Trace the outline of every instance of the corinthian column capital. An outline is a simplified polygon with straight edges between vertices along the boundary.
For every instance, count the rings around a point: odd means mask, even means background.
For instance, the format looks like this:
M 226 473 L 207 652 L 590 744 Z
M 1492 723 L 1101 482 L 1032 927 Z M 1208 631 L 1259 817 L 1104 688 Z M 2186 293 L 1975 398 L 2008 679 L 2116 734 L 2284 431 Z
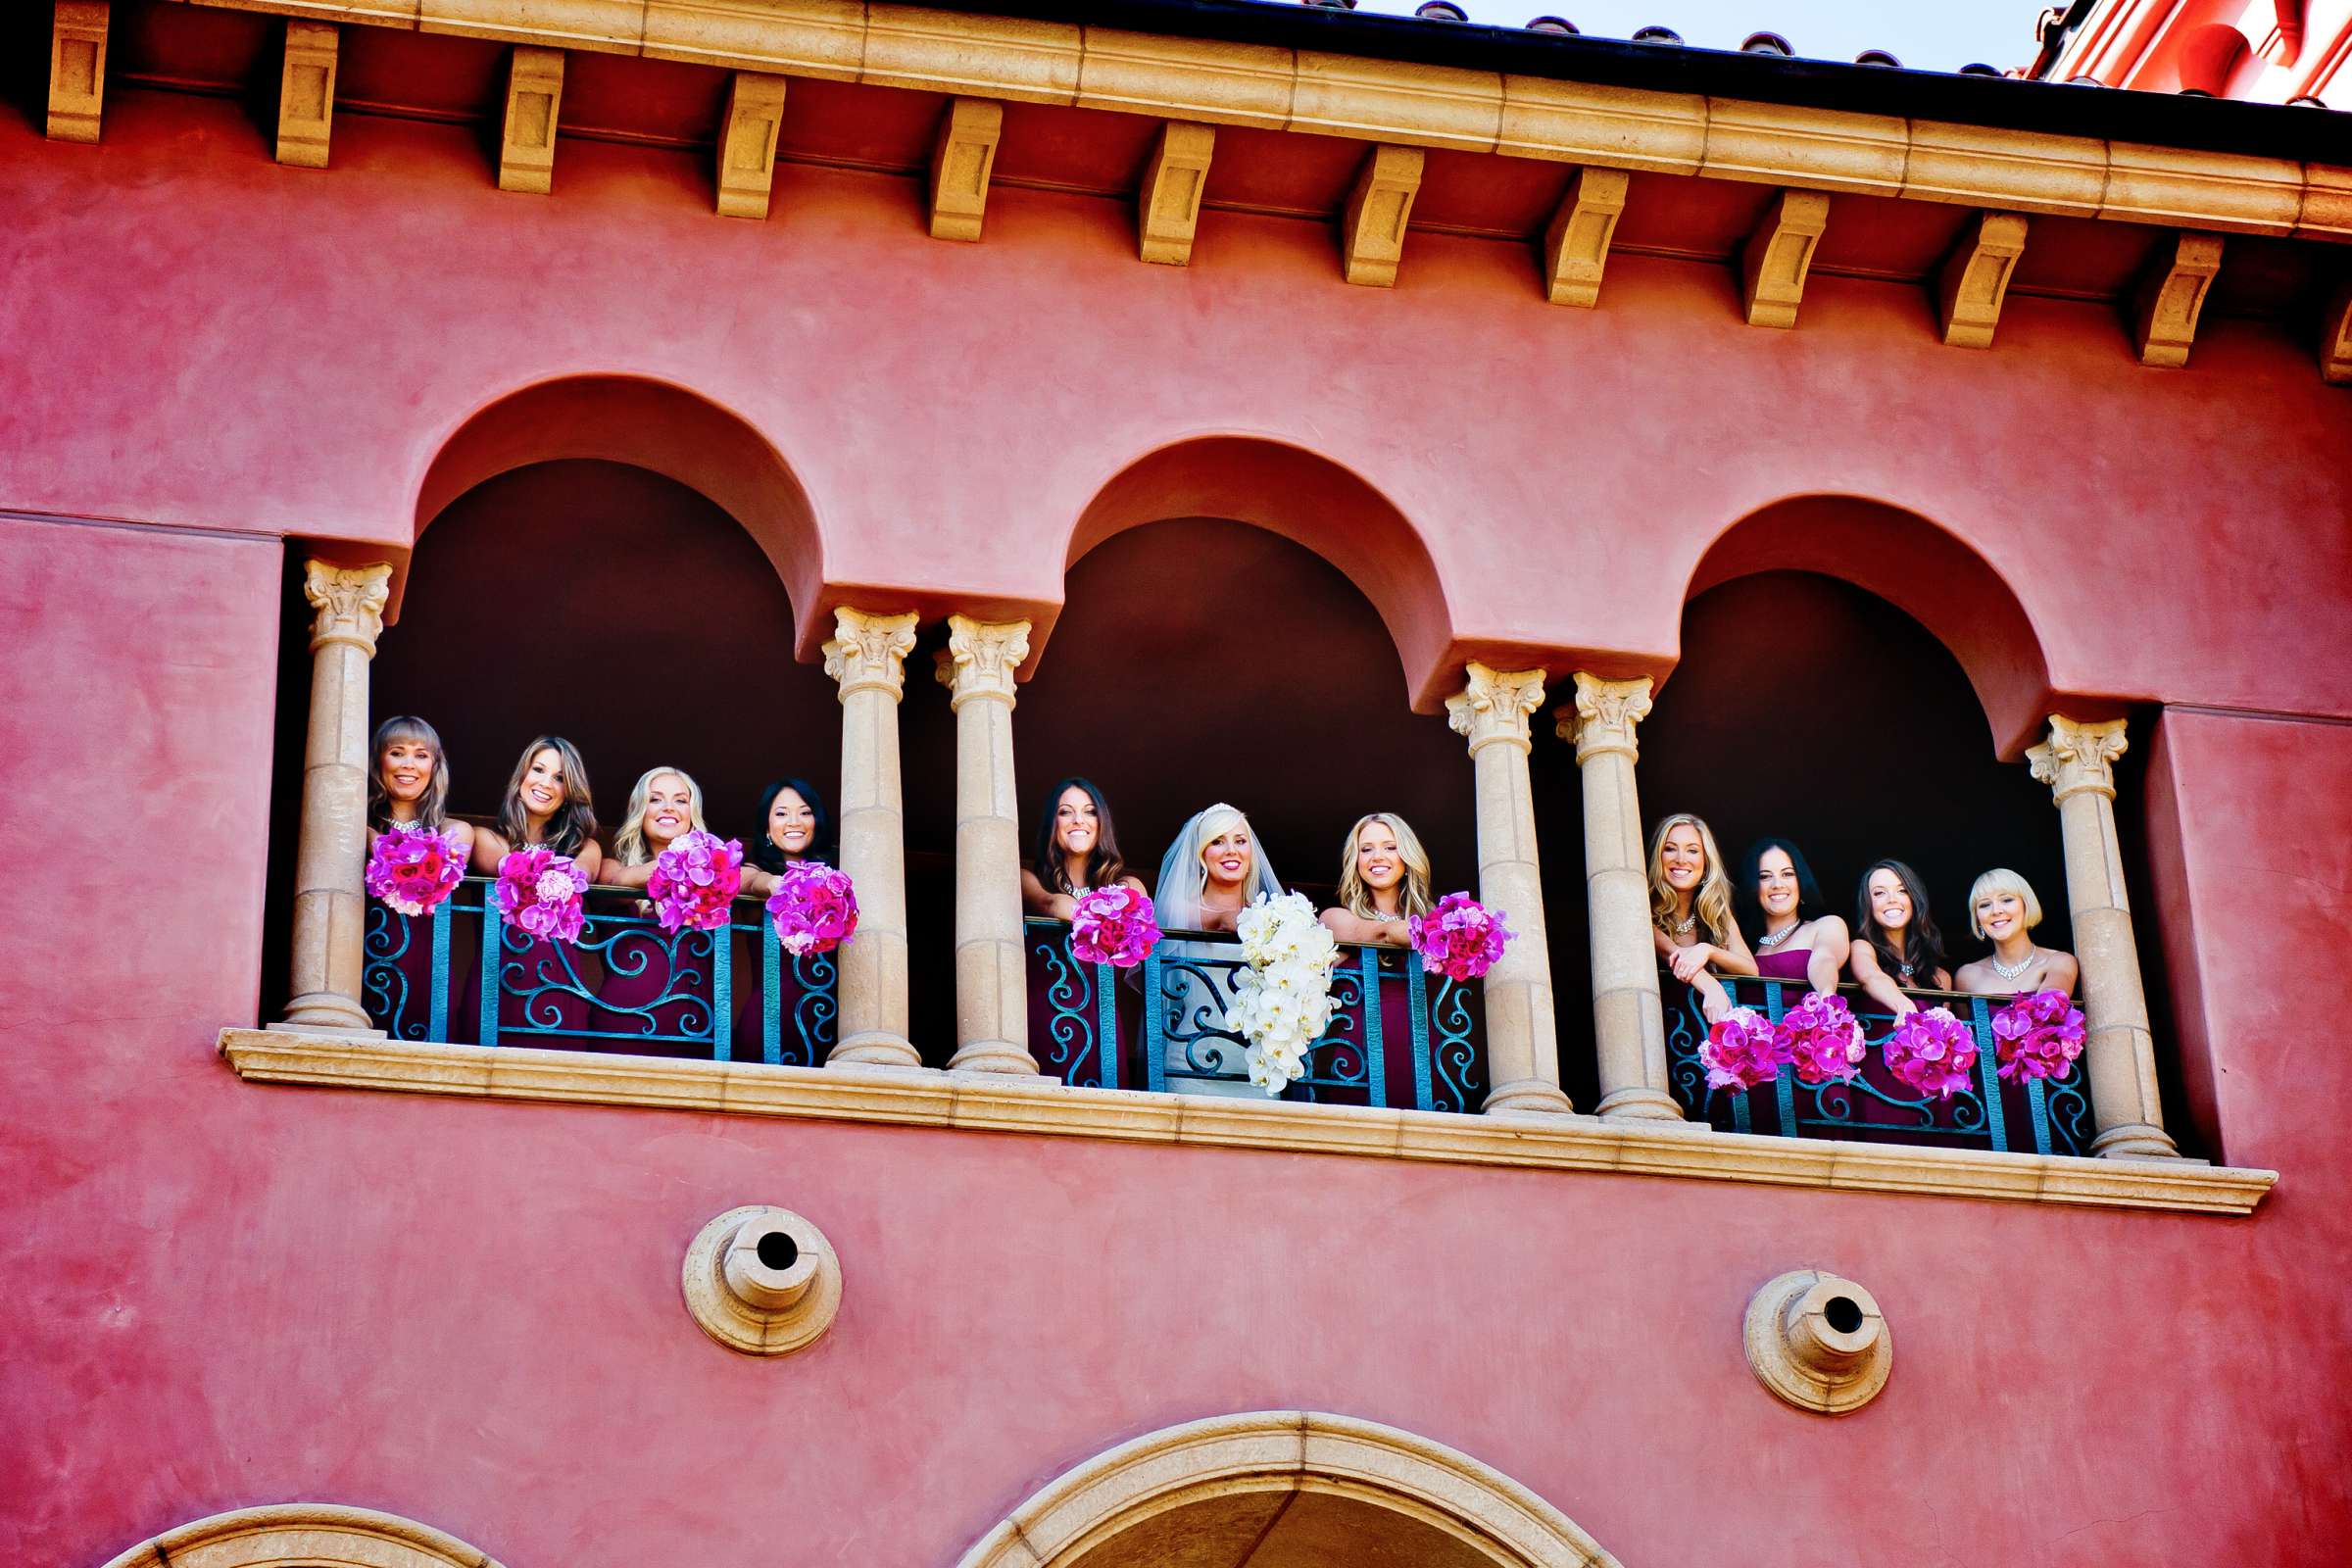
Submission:
M 1580 670 L 1574 674 L 1575 694 L 1573 704 L 1555 710 L 1557 735 L 1574 744 L 1580 765 L 1598 754 L 1619 753 L 1638 760 L 1636 725 L 1650 712 L 1652 682 L 1648 676 L 1612 682 Z
M 2127 751 L 2126 723 L 2121 719 L 2084 723 L 2052 713 L 2048 740 L 2028 750 L 2027 756 L 2034 779 L 2052 786 L 2054 800 L 2060 803 L 2075 795 L 2088 790 L 2111 800 L 2116 796 L 2112 761 Z
M 947 647 L 937 655 L 937 679 L 952 693 L 952 708 L 959 710 L 967 698 L 978 697 L 1002 700 L 1009 706 L 1015 699 L 1014 671 L 1028 655 L 1031 621 L 982 622 L 960 614 L 949 616 L 950 635 Z
M 1474 661 L 1466 665 L 1466 690 L 1446 700 L 1449 726 L 1467 739 L 1469 752 L 1474 757 L 1489 744 L 1499 742 L 1508 743 L 1524 753 L 1531 749 L 1529 718 L 1543 704 L 1544 672 L 1541 669 L 1503 672 Z
M 311 650 L 336 643 L 348 644 L 371 656 L 381 631 L 381 614 L 388 602 L 391 565 L 383 563 L 358 567 L 339 566 L 317 560 L 306 561 L 304 592 L 315 612 Z
M 863 690 L 882 690 L 895 702 L 903 695 L 904 660 L 915 643 L 916 612 L 873 613 L 846 607 L 835 609 L 836 635 L 823 645 L 825 674 L 837 681 L 842 699 Z

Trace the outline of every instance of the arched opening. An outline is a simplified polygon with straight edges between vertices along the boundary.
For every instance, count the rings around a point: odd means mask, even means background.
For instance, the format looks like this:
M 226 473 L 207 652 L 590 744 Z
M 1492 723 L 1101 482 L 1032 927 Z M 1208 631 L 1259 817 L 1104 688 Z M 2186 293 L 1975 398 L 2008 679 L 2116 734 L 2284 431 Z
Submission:
M 1996 755 L 1985 715 L 1960 661 L 1918 621 L 1878 596 L 1831 576 L 1779 570 L 1732 578 L 1691 596 L 1684 612 L 1681 661 L 1642 728 L 1640 772 L 1645 827 L 1671 811 L 1694 810 L 1711 824 L 1728 858 L 1766 834 L 1792 839 L 1811 860 L 1830 911 L 1851 922 L 1862 869 L 1883 856 L 1900 858 L 1921 872 L 1947 944 L 1957 956 L 1980 955 L 1967 930 L 1966 892 L 1977 874 L 1998 864 L 2018 869 L 2040 891 L 2047 919 L 2035 935 L 2053 946 L 2068 946 L 2060 822 L 2047 787 Z
M 199 1561 L 211 1568 L 310 1568 L 320 1563 L 367 1564 L 373 1568 L 500 1568 L 486 1553 L 427 1525 L 374 1509 L 322 1503 L 286 1503 L 239 1509 L 203 1518 L 171 1530 L 114 1557 L 105 1568 L 170 1568 L 171 1564 Z
M 1774 570 L 1817 573 L 1846 581 L 1902 610 L 1956 658 L 1988 722 L 1996 755 L 2013 759 L 2041 738 L 2052 693 L 2047 661 L 2032 620 L 2008 583 L 1966 543 L 1913 512 L 1865 499 L 1836 495 L 1789 498 L 1759 510 L 1726 529 L 1695 563 L 1685 591 L 1686 602 L 1735 578 Z
M 738 416 L 706 398 L 666 383 L 629 376 L 585 376 L 539 383 L 495 400 L 462 421 L 443 442 L 420 479 L 416 507 L 417 538 L 461 497 L 491 478 L 526 465 L 569 460 L 595 460 L 646 468 L 698 492 L 734 520 L 765 556 L 807 633 L 824 607 L 819 601 L 824 578 L 822 541 L 807 492 L 774 447 Z M 387 621 L 397 617 L 406 600 L 399 583 Z
M 710 497 L 648 468 L 606 460 L 565 459 L 510 468 L 457 496 L 433 517 L 411 562 L 403 618 L 382 633 L 370 684 L 375 716 L 416 712 L 440 730 L 453 765 L 452 807 L 462 813 L 492 817 L 520 748 L 536 734 L 563 734 L 577 743 L 589 767 L 600 823 L 617 828 L 631 783 L 649 766 L 682 766 L 703 786 L 710 829 L 749 841 L 762 783 L 784 773 L 830 784 L 839 769 L 838 701 L 821 669 L 794 659 L 793 603 L 751 534 Z
M 1331 562 L 1377 612 L 1407 683 L 1411 702 L 1423 712 L 1437 712 L 1446 692 L 1426 689 L 1452 642 L 1451 615 L 1436 566 L 1417 529 L 1385 496 L 1350 470 L 1304 449 L 1259 438 L 1219 436 L 1177 442 L 1142 458 L 1107 482 L 1079 517 L 1069 541 L 1067 564 L 1072 566 L 1119 531 L 1167 518 L 1211 517 L 1249 523 L 1290 539 Z
M 1246 811 L 1275 876 L 1322 907 L 1333 903 L 1348 829 L 1361 814 L 1392 810 L 1413 826 L 1429 855 L 1435 894 L 1476 885 L 1471 775 L 1460 742 L 1439 719 L 1412 711 L 1398 662 L 1445 646 L 1445 604 L 1417 536 L 1403 518 L 1358 479 L 1318 457 L 1269 443 L 1217 439 L 1157 453 L 1116 478 L 1079 521 L 1052 647 L 1021 690 L 1015 724 L 1024 858 L 1029 856 L 1054 781 L 1083 774 L 1103 788 L 1129 867 L 1154 888 L 1161 857 L 1194 813 L 1220 800 Z M 1031 944 L 1031 1037 L 1044 1065 L 1081 1083 L 1102 1078 L 1072 1069 L 1042 998 L 1054 984 Z M 1156 1057 L 1140 1052 L 1120 1074 L 1133 1087 Z M 1396 1083 L 1384 1102 L 1414 1103 L 1410 1084 Z
M 1342 836 L 1359 814 L 1382 808 L 1405 814 L 1428 846 L 1437 878 L 1446 888 L 1471 885 L 1476 867 L 1467 760 L 1443 721 L 1412 712 L 1402 700 L 1396 651 L 1373 606 L 1337 564 L 1261 527 L 1217 516 L 1174 515 L 1106 540 L 1072 564 L 1051 654 L 1021 689 L 1015 722 L 1024 823 L 1033 830 L 1046 787 L 1068 773 L 1092 775 L 1110 794 L 1128 859 L 1151 870 L 1182 823 L 1203 806 L 1225 799 L 1249 812 L 1283 882 L 1326 899 L 1336 882 Z
M 425 490 L 439 498 L 459 474 L 483 474 L 427 513 L 406 574 L 405 614 L 382 630 L 369 669 L 368 728 L 394 714 L 416 714 L 438 730 L 450 770 L 449 813 L 482 828 L 495 823 L 524 746 L 536 735 L 561 735 L 577 746 L 593 795 L 597 844 L 611 857 L 638 776 L 662 765 L 695 778 L 710 830 L 758 844 L 763 783 L 796 774 L 828 798 L 839 780 L 839 710 L 831 681 L 796 657 L 793 602 L 773 561 L 808 515 L 781 511 L 780 464 L 754 485 L 722 457 L 729 438 L 740 455 L 766 449 L 748 430 L 714 431 L 709 406 L 662 388 L 638 414 L 688 410 L 686 426 L 636 431 L 618 447 L 683 472 L 702 472 L 757 514 L 762 539 L 710 494 L 644 465 L 568 454 L 597 443 L 567 427 L 535 454 L 510 401 L 458 435 Z M 727 932 L 663 932 L 636 893 L 591 891 L 586 931 L 576 942 L 539 942 L 486 919 L 487 884 L 467 883 L 431 914 L 412 918 L 373 899 L 367 906 L 362 1004 L 376 1024 L 404 1039 L 818 1062 L 832 1040 L 831 966 L 778 968 L 757 901 L 738 900 Z M 300 800 L 303 748 L 299 716 L 281 725 L 281 800 Z M 292 814 L 280 813 L 281 864 L 291 863 Z M 308 671 L 288 670 L 298 715 Z M 299 619 L 288 626 L 293 650 L 305 644 Z
M 1379 1423 L 1321 1413 L 1285 1411 L 1211 1418 L 1154 1432 L 1102 1453 L 1042 1488 L 965 1553 L 958 1568 L 1134 1568 L 1182 1560 L 1190 1568 L 1244 1568 L 1245 1564 L 1389 1562 L 1454 1568 L 1612 1568 L 1617 1560 L 1556 1508 L 1511 1478 L 1455 1449 Z

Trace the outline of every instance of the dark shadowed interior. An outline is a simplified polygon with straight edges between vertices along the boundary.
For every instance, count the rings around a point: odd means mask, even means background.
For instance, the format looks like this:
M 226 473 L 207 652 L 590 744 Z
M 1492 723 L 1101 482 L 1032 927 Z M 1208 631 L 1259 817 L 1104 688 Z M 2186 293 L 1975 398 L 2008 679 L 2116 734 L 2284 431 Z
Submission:
M 608 838 L 638 773 L 659 763 L 684 767 L 704 785 L 712 829 L 748 839 L 760 788 L 769 777 L 798 772 L 838 793 L 838 703 L 822 669 L 793 659 L 791 606 L 767 560 L 727 514 L 692 489 L 627 465 L 563 461 L 515 470 L 471 489 L 431 524 L 415 555 L 400 622 L 384 634 L 374 667 L 374 715 L 416 711 L 441 729 L 454 765 L 456 810 L 488 817 L 521 745 L 542 730 L 569 735 L 588 759 Z M 1399 810 L 1424 838 L 1440 893 L 1477 882 L 1470 762 L 1442 717 L 1410 712 L 1396 652 L 1377 613 L 1338 567 L 1302 547 L 1244 523 L 1194 517 L 1114 534 L 1070 567 L 1065 607 L 1015 718 L 1024 855 L 1053 781 L 1082 772 L 1104 788 L 1128 860 L 1148 881 L 1188 814 L 1220 798 L 1246 809 L 1284 883 L 1328 900 L 1348 824 L 1369 809 Z M 1681 663 L 1640 730 L 1643 828 L 1676 808 L 1706 816 L 1730 859 L 1761 833 L 1793 837 L 1812 860 L 1830 908 L 1849 919 L 1862 867 L 1890 853 L 1921 871 L 1955 961 L 1978 955 L 1962 904 L 1971 879 L 1991 864 L 2013 865 L 2042 893 L 2049 944 L 2068 944 L 2058 815 L 2022 764 L 1997 760 L 1984 712 L 1956 661 L 1917 623 L 1879 598 L 1824 576 L 1773 571 L 1710 588 L 1687 607 Z M 953 972 L 954 717 L 930 668 L 945 628 L 929 626 L 908 664 L 901 723 L 913 973 Z M 1559 681 L 1537 719 L 1533 770 L 1566 1084 L 1580 1106 L 1593 1102 L 1579 774 L 1548 711 L 1570 695 Z M 933 1058 L 954 1049 L 951 987 L 912 986 L 913 1036 Z

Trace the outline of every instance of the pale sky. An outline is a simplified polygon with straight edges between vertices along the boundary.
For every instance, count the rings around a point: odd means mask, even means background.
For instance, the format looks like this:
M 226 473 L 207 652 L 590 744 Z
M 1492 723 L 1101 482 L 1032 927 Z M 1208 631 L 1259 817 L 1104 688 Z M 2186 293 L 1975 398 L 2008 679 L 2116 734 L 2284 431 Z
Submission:
M 1753 31 L 1770 30 L 1788 38 L 1799 56 L 1847 62 L 1868 47 L 1890 51 L 1908 67 L 1948 72 L 1975 61 L 2004 69 L 2029 63 L 2034 52 L 2034 20 L 2052 0 L 1457 0 L 1474 22 L 1516 26 L 1541 14 L 1561 16 L 1587 34 L 1624 39 L 1641 26 L 1657 24 L 1675 29 L 1690 45 L 1729 50 Z M 1358 10 L 1410 15 L 1420 0 L 1360 0 Z

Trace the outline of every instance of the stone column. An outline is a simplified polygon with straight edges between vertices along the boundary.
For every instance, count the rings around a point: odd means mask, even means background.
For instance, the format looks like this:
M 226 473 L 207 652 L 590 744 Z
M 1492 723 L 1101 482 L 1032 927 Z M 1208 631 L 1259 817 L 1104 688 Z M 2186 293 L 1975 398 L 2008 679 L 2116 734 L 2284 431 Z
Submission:
M 1480 900 L 1503 914 L 1516 937 L 1483 981 L 1488 1060 L 1492 1086 L 1484 1110 L 1569 1112 L 1572 1104 L 1559 1087 L 1555 1019 L 1529 775 L 1530 716 L 1543 702 L 1543 670 L 1500 672 L 1471 662 L 1465 691 L 1446 700 L 1450 727 L 1466 737 L 1475 773 Z
M 1636 726 L 1651 710 L 1651 680 L 1607 681 L 1579 670 L 1573 707 L 1557 710 L 1557 734 L 1574 743 L 1582 774 L 1593 1017 L 1601 1101 L 1595 1110 L 1605 1119 L 1680 1120 L 1681 1110 L 1670 1094 L 1661 1003 L 1636 781 Z
M 989 623 L 951 614 L 949 645 L 938 656 L 937 678 L 950 690 L 956 724 L 956 974 L 958 1048 L 950 1068 L 1035 1075 L 1039 1067 L 1028 1048 L 1019 842 L 1012 742 L 1015 669 L 1028 653 L 1029 620 Z
M 918 1066 L 921 1059 L 908 1042 L 907 939 L 898 718 L 906 655 L 914 646 L 916 613 L 875 614 L 844 607 L 835 609 L 836 636 L 824 645 L 826 674 L 837 681 L 843 710 L 840 836 L 842 867 L 853 880 L 860 910 L 858 933 L 838 950 L 839 1039 L 827 1062 Z
M 306 563 L 304 594 L 316 612 L 310 647 L 314 657 L 292 925 L 291 998 L 281 1026 L 289 1029 L 348 1031 L 379 1035 L 360 1000 L 364 965 L 367 770 L 368 766 L 368 672 L 389 592 L 390 564 L 343 567 L 313 559 Z
M 2123 719 L 2083 723 L 2053 713 L 2048 740 L 2027 752 L 2034 778 L 2050 785 L 2061 815 L 2070 910 L 2087 1030 L 2085 1061 L 2097 1134 L 2091 1152 L 2108 1157 L 2179 1157 L 2177 1147 L 2163 1126 L 2152 1040 L 2115 826 L 2113 760 L 2128 747 Z

